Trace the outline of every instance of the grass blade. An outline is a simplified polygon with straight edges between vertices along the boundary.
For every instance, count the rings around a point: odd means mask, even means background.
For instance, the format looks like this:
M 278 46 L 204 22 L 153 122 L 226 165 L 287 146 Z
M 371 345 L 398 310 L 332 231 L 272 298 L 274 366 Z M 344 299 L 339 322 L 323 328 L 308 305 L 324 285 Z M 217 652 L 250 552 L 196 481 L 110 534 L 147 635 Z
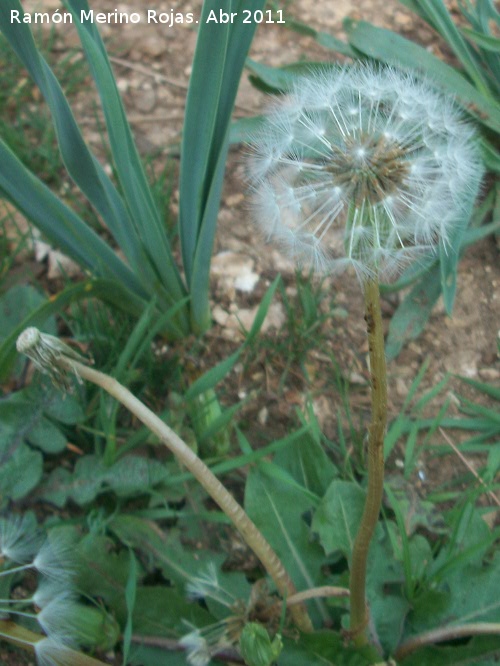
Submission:
M 421 281 L 415 285 L 399 306 L 392 318 L 389 328 L 389 333 L 386 344 L 387 359 L 393 359 L 398 355 L 406 341 L 418 337 L 423 330 L 434 306 L 441 292 L 441 286 L 439 276 L 439 265 L 435 264 Z
M 474 86 L 452 67 L 448 65 L 422 47 L 386 29 L 377 28 L 366 22 L 360 21 L 346 20 L 344 25 L 349 37 L 350 44 L 362 54 L 400 68 L 405 68 L 413 70 L 418 69 L 444 90 L 454 96 L 467 112 L 482 124 L 500 133 L 500 110 L 498 106 L 478 92 Z
M 140 246 L 135 230 L 120 198 L 110 180 L 99 163 L 89 150 L 76 123 L 68 103 L 57 80 L 45 60 L 38 51 L 28 24 L 10 23 L 10 6 L 24 13 L 19 0 L 12 0 L 8 9 L 6 4 L 0 5 L 0 28 L 3 33 L 41 91 L 51 111 L 63 160 L 69 173 L 79 187 L 106 222 L 110 231 L 117 241 L 132 265 L 141 261 L 137 251 Z
M 489 86 L 477 55 L 464 39 L 452 19 L 442 0 L 417 0 L 419 7 L 424 18 L 446 41 L 453 50 L 455 54 L 462 64 L 465 70 L 479 91 L 487 97 L 491 97 Z
M 81 11 L 89 11 L 88 0 L 67 0 L 67 5 L 72 14 L 96 85 L 100 96 L 116 169 L 130 215 L 136 227 L 136 235 L 144 250 L 144 256 L 152 266 L 153 271 L 160 280 L 171 303 L 184 298 L 186 293 L 169 246 L 163 223 L 149 187 L 134 141 L 105 48 L 95 24 L 89 21 L 81 22 Z
M 0 189 L 28 219 L 32 221 L 47 237 L 80 265 L 93 271 L 97 276 L 114 278 L 135 294 L 144 297 L 146 293 L 133 273 L 105 242 L 69 208 L 26 168 L 0 138 Z
M 207 0 L 204 4 L 188 94 L 181 152 L 180 199 L 179 223 L 184 268 L 192 297 L 191 323 L 195 331 L 203 331 L 209 323 L 208 284 L 210 263 L 229 140 L 229 125 L 239 81 L 247 52 L 256 29 L 256 22 L 243 23 L 243 8 L 252 12 L 264 6 L 264 0 L 225 0 L 221 3 L 214 0 Z M 236 11 L 237 17 L 234 21 L 223 24 L 207 21 L 211 11 L 231 13 Z

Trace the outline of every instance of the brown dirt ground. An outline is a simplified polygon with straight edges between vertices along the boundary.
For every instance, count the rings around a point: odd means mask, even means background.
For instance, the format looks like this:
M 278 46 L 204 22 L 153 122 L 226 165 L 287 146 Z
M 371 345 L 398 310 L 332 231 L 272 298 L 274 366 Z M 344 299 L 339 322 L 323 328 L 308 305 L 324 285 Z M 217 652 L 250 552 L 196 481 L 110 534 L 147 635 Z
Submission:
M 499 250 L 493 239 L 487 239 L 469 250 L 460 264 L 458 293 L 453 318 L 445 316 L 442 306 L 437 307 L 423 335 L 406 347 L 398 359 L 389 364 L 391 417 L 398 414 L 412 381 L 425 359 L 430 361 L 423 387 L 428 389 L 450 372 L 500 385 L 500 360 L 497 354 L 497 337 L 500 327 L 500 271 Z M 141 152 L 160 151 L 164 159 L 167 147 L 177 147 L 196 34 L 192 26 L 180 25 L 168 28 L 141 23 L 137 25 L 101 26 L 114 60 L 116 75 Z M 334 436 L 336 411 L 340 400 L 324 366 L 329 352 L 333 352 L 343 374 L 359 387 L 353 393 L 353 408 L 368 409 L 365 337 L 361 296 L 356 279 L 327 280 L 326 287 L 334 297 L 336 305 L 346 310 L 346 318 L 333 320 L 330 333 L 321 352 L 312 352 L 308 361 L 312 384 L 290 380 L 284 388 L 284 403 L 276 394 L 281 369 L 274 368 L 272 354 L 261 355 L 249 371 L 239 367 L 231 384 L 240 397 L 258 387 L 261 401 L 247 411 L 246 416 L 272 425 L 275 416 L 280 424 L 285 423 L 296 405 L 303 404 L 306 389 L 313 397 L 318 416 L 327 434 Z M 270 246 L 257 242 L 246 206 L 240 149 L 231 149 L 214 253 L 231 251 L 243 256 L 259 278 L 253 295 L 243 294 L 222 278 L 214 277 L 214 301 L 225 311 L 254 306 L 278 269 L 283 272 L 287 286 L 293 290 L 293 267 Z M 344 17 L 362 18 L 411 38 L 443 57 L 451 58 L 445 44 L 395 0 L 341 0 L 329 3 L 298 0 L 285 5 L 284 14 L 341 38 Z M 331 60 L 336 56 L 309 38 L 275 25 L 260 25 L 251 52 L 251 58 L 270 65 L 279 65 L 306 58 L 310 60 Z M 90 1 L 90 5 L 98 11 L 136 11 L 154 6 L 159 11 L 200 12 L 200 2 L 117 3 L 113 0 Z M 76 98 L 74 108 L 85 129 L 87 140 L 100 152 L 101 141 L 88 88 L 83 88 Z M 259 112 L 266 99 L 252 87 L 244 74 L 237 100 L 236 116 L 246 116 Z M 231 347 L 235 329 L 217 325 L 209 336 L 207 365 Z M 430 487 L 462 472 L 459 461 L 453 455 L 448 463 L 427 461 Z M 57 32 L 56 48 L 62 55 L 79 44 L 74 29 L 70 27 Z M 25 11 L 59 8 L 58 0 L 26 0 Z M 392 298 L 384 304 L 385 324 L 398 301 Z M 32 661 L 9 661 L 9 656 L 0 652 L 2 662 L 11 666 Z M 447 395 L 446 390 L 432 406 L 435 414 Z M 460 393 L 467 394 L 466 388 L 460 386 Z M 174 193 L 173 212 L 176 208 Z

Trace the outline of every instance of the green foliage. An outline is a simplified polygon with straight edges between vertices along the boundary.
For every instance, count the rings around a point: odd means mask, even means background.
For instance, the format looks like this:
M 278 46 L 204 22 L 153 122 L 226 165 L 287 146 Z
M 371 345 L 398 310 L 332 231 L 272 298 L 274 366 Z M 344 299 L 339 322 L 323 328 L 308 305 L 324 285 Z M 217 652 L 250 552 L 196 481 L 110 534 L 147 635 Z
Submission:
M 499 651 L 498 644 L 498 636 L 481 636 L 479 637 L 474 637 L 469 641 L 458 649 L 454 646 L 434 646 L 421 649 L 404 659 L 405 666 L 420 666 L 425 663 L 432 664 L 438 664 L 441 666 L 465 666 L 473 662 L 479 663 L 483 666 L 495 666 L 498 660 Z
M 12 362 L 13 354 L 12 337 L 14 341 L 25 326 L 25 322 L 33 317 L 33 313 L 45 304 L 45 299 L 39 290 L 29 285 L 15 285 L 0 296 L 0 375 L 5 374 Z M 51 334 L 56 334 L 55 319 L 47 314 L 44 318 L 44 331 Z M 1 352 L 7 347 L 11 353 L 6 355 Z M 18 375 L 20 365 L 18 361 L 17 368 Z
M 113 492 L 119 497 L 130 497 L 149 494 L 167 478 L 168 473 L 163 464 L 156 461 L 133 455 L 124 456 L 111 466 L 106 466 L 102 458 L 94 455 L 87 455 L 78 459 L 72 473 L 63 467 L 57 467 L 40 487 L 38 492 L 42 498 L 62 509 L 70 499 L 80 506 L 89 505 L 97 496 L 107 492 Z
M 250 605 L 252 595 L 244 574 L 219 571 L 225 557 L 206 548 L 196 551 L 180 540 L 195 516 L 186 512 L 177 514 L 176 525 L 163 529 L 147 518 L 141 509 L 107 511 L 103 503 L 99 518 L 96 513 L 90 532 L 82 537 L 72 528 L 65 528 L 71 541 L 78 587 L 89 599 L 98 597 L 120 626 L 129 663 L 185 664 L 185 655 L 171 651 L 176 638 L 186 634 L 189 623 L 201 630 L 225 621 L 235 610 L 206 597 L 203 604 L 187 601 L 186 588 L 209 564 L 217 566 L 217 593 Z M 444 630 L 470 622 L 494 622 L 498 609 L 497 591 L 500 561 L 492 549 L 497 534 L 491 531 L 467 496 L 459 507 L 441 517 L 441 529 L 434 532 L 425 506 L 420 513 L 408 505 L 404 490 L 391 484 L 386 487 L 389 500 L 386 523 L 379 525 L 371 550 L 367 586 L 373 630 L 386 656 L 397 654 L 408 641 L 437 626 Z M 339 473 L 315 437 L 314 421 L 309 428 L 275 448 L 274 461 L 253 463 L 246 482 L 245 507 L 287 565 L 299 589 L 309 589 L 326 584 L 345 584 L 352 545 L 363 504 L 364 491 L 353 481 L 330 480 Z M 135 456 L 122 456 L 115 465 L 105 468 L 97 456 L 86 456 L 77 461 L 71 491 L 61 495 L 79 502 L 91 502 L 98 494 L 114 492 L 124 504 L 155 491 L 157 496 L 167 489 L 169 480 L 161 463 L 153 464 Z M 374 663 L 369 653 L 346 646 L 340 631 L 347 611 L 347 601 L 318 599 L 307 603 L 317 628 L 334 617 L 335 631 L 316 631 L 292 641 L 285 630 L 282 653 L 269 651 L 269 660 L 277 657 L 277 664 L 331 664 L 336 666 Z M 459 641 L 445 648 L 422 647 L 403 661 L 417 664 L 416 655 L 443 655 L 443 663 L 458 663 L 472 653 L 486 661 L 494 643 L 487 637 L 478 637 L 464 647 Z M 236 464 L 253 460 L 248 441 L 240 440 L 245 453 Z M 47 496 L 42 485 L 38 494 L 57 504 L 56 498 Z M 249 655 L 247 663 L 260 663 L 261 656 Z M 137 643 L 137 636 L 148 636 L 144 645 Z M 221 464 L 229 473 L 230 461 Z M 414 397 L 419 379 L 409 397 Z M 259 625 L 259 635 L 267 629 Z M 55 470 L 49 482 L 61 471 Z
M 472 453 L 481 450 L 486 450 L 488 454 L 485 468 L 478 471 L 487 484 L 494 483 L 500 469 L 500 447 L 498 443 L 500 434 L 500 388 L 491 385 L 466 378 L 461 378 L 463 382 L 474 388 L 475 390 L 494 401 L 492 408 L 458 396 L 461 410 L 466 414 L 471 417 L 473 426 L 482 433 L 461 443 L 461 450 Z
M 426 367 L 424 363 L 385 439 L 386 457 L 404 440 L 403 478 L 387 478 L 383 521 L 378 524 L 371 550 L 367 584 L 372 637 L 380 653 L 348 646 L 345 633 L 349 604 L 346 598 L 314 598 L 306 602 L 316 630 L 308 635 L 295 635 L 286 622 L 277 629 L 284 605 L 263 583 L 262 573 L 253 561 L 245 574 L 228 557 L 241 552 L 224 517 L 176 464 L 159 459 L 157 443 L 125 419 L 115 403 L 98 393 L 80 391 L 64 397 L 46 382 L 0 398 L 0 504 L 26 499 L 36 488 L 36 499 L 65 511 L 51 521 L 60 525 L 74 504 L 70 524 L 55 529 L 68 536 L 78 589 L 87 600 L 82 607 L 82 642 L 108 650 L 121 641 L 123 664 L 182 666 L 187 657 L 178 640 L 196 626 L 217 662 L 217 649 L 240 650 L 249 666 L 348 666 L 362 666 L 394 657 L 403 664 L 493 664 L 498 657 L 498 636 L 476 636 L 467 641 L 450 636 L 445 646 L 416 645 L 403 659 L 398 657 L 412 641 L 437 628 L 445 631 L 474 622 L 495 622 L 499 614 L 500 558 L 494 551 L 499 534 L 484 521 L 485 510 L 474 507 L 479 492 L 469 488 L 452 508 L 440 510 L 430 498 L 416 495 L 413 480 L 421 451 L 432 450 L 432 435 L 440 425 L 479 432 L 461 444 L 462 451 L 488 453 L 484 469 L 479 470 L 489 490 L 494 487 L 500 466 L 498 388 L 466 379 L 468 385 L 492 401 L 490 408 L 460 397 L 464 418 L 447 418 L 447 401 L 437 416 L 425 419 L 422 414 L 446 385 L 447 378 L 417 398 Z M 66 168 L 103 219 L 128 260 L 123 263 L 92 227 L 40 183 L 23 165 L 23 147 L 8 140 L 0 145 L 0 188 L 54 240 L 98 277 L 67 287 L 48 303 L 34 288 L 15 287 L 0 298 L 0 372 L 5 374 L 12 360 L 12 345 L 21 327 L 45 321 L 45 330 L 55 334 L 53 315 L 70 305 L 66 321 L 79 340 L 90 340 L 115 377 L 155 404 L 169 425 L 194 429 L 203 454 L 219 458 L 211 468 L 238 494 L 244 493 L 246 510 L 282 559 L 298 590 L 347 585 L 352 546 L 362 513 L 365 491 L 358 479 L 363 441 L 350 418 L 351 440 L 339 428 L 338 441 L 327 443 L 310 408 L 299 430 L 254 450 L 252 427 L 245 433 L 232 426 L 241 403 L 224 409 L 214 399 L 214 389 L 247 353 L 264 344 L 256 339 L 274 294 L 281 289 L 288 324 L 271 346 L 292 364 L 305 365 L 308 350 L 321 345 L 324 325 L 333 312 L 323 289 L 298 275 L 296 296 L 289 296 L 278 277 L 269 288 L 243 345 L 187 386 L 176 361 L 155 361 L 151 344 L 164 331 L 181 337 L 208 327 L 208 271 L 229 137 L 228 128 L 239 75 L 254 30 L 241 24 L 201 27 L 188 100 L 182 150 L 180 226 L 183 271 L 174 263 L 170 236 L 134 145 L 102 41 L 93 25 L 76 24 L 105 115 L 118 184 L 114 185 L 84 143 L 59 84 L 25 27 L 7 27 L 7 9 L 0 9 L 0 23 L 48 101 Z M 460 4 L 471 27 L 460 30 L 451 26 L 441 2 L 406 1 L 446 37 L 463 63 L 463 75 L 416 46 L 362 22 L 347 23 L 348 45 L 294 21 L 293 28 L 347 55 L 412 62 L 433 70 L 433 80 L 456 88 L 457 99 L 483 124 L 483 140 L 489 168 L 495 169 L 500 124 L 497 99 L 498 39 L 487 31 L 497 17 L 488 1 Z M 419 334 L 441 292 L 448 310 L 452 307 L 458 258 L 467 246 L 499 227 L 500 219 L 483 224 L 500 197 L 492 190 L 468 229 L 466 210 L 451 251 L 409 270 L 388 290 L 411 287 L 391 323 L 387 352 L 394 358 L 407 340 Z M 253 83 L 270 92 L 284 92 L 308 64 L 300 63 L 278 70 L 249 60 Z M 218 598 L 188 599 L 189 586 L 206 571 L 215 571 Z M 89 296 L 126 308 L 128 320 L 98 309 Z M 83 449 L 73 465 L 67 446 L 76 436 Z M 238 124 L 239 139 L 260 121 L 253 119 Z M 207 643 L 223 635 L 229 625 L 235 631 L 229 643 Z M 228 445 L 233 432 L 242 452 L 232 457 Z M 87 0 L 67 0 L 76 17 Z M 221 8 L 241 12 L 244 3 L 226 1 Z M 149 444 L 154 445 L 155 459 L 147 456 Z
M 239 647 L 243 658 L 248 666 L 271 666 L 278 659 L 283 647 L 279 634 L 271 641 L 269 635 L 266 630 L 262 625 L 255 623 L 249 623 L 245 625 L 240 637 Z
M 339 552 L 346 558 L 350 558 L 355 535 L 362 515 L 365 494 L 357 484 L 345 481 L 336 480 L 331 483 L 315 513 L 312 528 L 314 532 L 318 533 L 320 542 L 327 554 Z
M 126 258 L 128 265 L 121 261 L 107 243 L 80 217 L 56 196 L 22 164 L 11 147 L 0 140 L 0 189 L 52 242 L 97 277 L 110 278 L 129 293 L 135 306 L 139 298 L 143 305 L 155 295 L 160 312 L 173 305 L 182 303 L 175 320 L 166 323 L 171 334 L 182 337 L 192 329 L 197 332 L 205 330 L 210 324 L 208 293 L 210 259 L 228 143 L 228 129 L 239 78 L 256 24 L 240 21 L 222 26 L 201 21 L 187 104 L 181 171 L 180 236 L 187 284 L 174 260 L 167 231 L 137 152 L 104 45 L 94 23 L 81 20 L 81 11 L 89 10 L 87 0 L 68 0 L 67 5 L 79 34 L 86 60 L 100 97 L 119 189 L 115 186 L 86 144 L 57 78 L 36 45 L 28 24 L 9 21 L 11 9 L 23 12 L 19 0 L 14 0 L 14 6 L 0 8 L 0 29 L 40 89 L 50 110 L 62 159 L 71 177 L 103 220 Z M 204 5 L 204 18 L 217 3 L 209 2 Z M 117 299 L 127 309 L 130 299 Z M 258 8 L 264 3 L 256 0 L 251 7 Z M 218 32 L 217 39 L 213 39 L 213 30 Z
M 58 189 L 63 184 L 62 172 L 54 128 L 47 110 L 36 103 L 36 96 L 20 62 L 12 61 L 10 47 L 4 36 L 0 34 L 0 59 L 4 62 L 9 62 L 9 66 L 3 67 L 0 73 L 0 107 L 3 112 L 0 118 L 0 134 L 11 149 L 20 159 L 23 164 L 29 164 L 32 170 L 40 175 L 44 180 Z M 50 62 L 68 95 L 71 96 L 83 83 L 87 73 L 82 59 L 76 51 L 70 51 L 65 55 L 54 58 L 53 52 L 55 33 L 53 29 L 49 34 L 41 32 L 37 37 L 40 44 L 40 50 Z M 65 192 L 65 196 L 71 196 L 69 192 Z
M 184 269 L 191 298 L 191 323 L 195 332 L 206 329 L 209 323 L 208 298 L 210 255 L 212 250 L 228 145 L 230 119 L 241 73 L 256 26 L 254 21 L 243 23 L 243 8 L 252 12 L 265 6 L 263 0 L 225 0 L 218 2 L 204 2 L 200 23 L 203 27 L 200 31 L 196 49 L 187 101 L 181 160 L 179 220 Z M 214 8 L 218 11 L 237 12 L 236 22 L 226 24 L 206 23 L 206 19 Z
M 302 635 L 300 642 L 284 641 L 285 647 L 279 666 L 302 666 L 306 663 L 311 666 L 366 666 L 372 662 L 369 658 L 364 656 L 362 652 L 346 646 L 345 641 L 339 633 L 332 631 L 322 630 L 309 635 Z
M 73 425 L 83 420 L 83 412 L 78 400 L 72 396 L 64 396 L 46 380 L 0 399 L 0 421 L 2 425 L 0 433 L 0 454 L 3 461 L 0 482 L 1 501 L 3 505 L 9 499 L 18 500 L 24 497 L 38 485 L 42 476 L 42 453 L 52 455 L 64 451 L 66 447 L 66 437 L 62 427 Z
M 314 504 L 314 496 L 278 466 L 271 463 L 261 463 L 250 471 L 245 490 L 245 510 L 270 542 L 299 588 L 306 589 L 314 586 L 320 575 L 322 556 L 320 547 L 310 541 L 309 528 L 304 517 Z M 322 603 L 318 605 L 323 613 Z

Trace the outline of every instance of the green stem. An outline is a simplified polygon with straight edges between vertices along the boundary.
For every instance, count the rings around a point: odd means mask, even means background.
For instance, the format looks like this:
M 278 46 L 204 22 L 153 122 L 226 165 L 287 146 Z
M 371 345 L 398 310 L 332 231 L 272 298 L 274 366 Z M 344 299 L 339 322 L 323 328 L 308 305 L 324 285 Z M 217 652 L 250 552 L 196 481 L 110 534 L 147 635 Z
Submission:
M 364 285 L 365 305 L 365 317 L 368 335 L 371 379 L 371 402 L 372 412 L 368 435 L 368 484 L 366 500 L 360 526 L 353 547 L 350 580 L 350 633 L 356 645 L 360 646 L 368 644 L 366 629 L 368 624 L 368 612 L 366 604 L 366 573 L 369 547 L 378 521 L 383 495 L 384 471 L 383 445 L 387 419 L 387 390 L 386 367 L 380 300 L 379 283 L 369 279 Z

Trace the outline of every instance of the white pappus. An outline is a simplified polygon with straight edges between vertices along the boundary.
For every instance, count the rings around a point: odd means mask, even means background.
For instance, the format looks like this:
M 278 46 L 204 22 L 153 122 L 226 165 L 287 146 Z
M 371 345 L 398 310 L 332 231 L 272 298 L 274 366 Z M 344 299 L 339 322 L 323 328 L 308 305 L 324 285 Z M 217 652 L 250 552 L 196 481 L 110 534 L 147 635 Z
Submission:
M 274 106 L 251 141 L 252 153 L 248 163 L 248 175 L 252 191 L 252 205 L 256 221 L 268 239 L 277 241 L 292 258 L 323 272 L 334 273 L 352 265 L 362 280 L 392 278 L 407 263 L 433 252 L 440 243 L 447 245 L 456 224 L 460 223 L 477 190 L 483 172 L 477 138 L 473 127 L 465 121 L 453 100 L 434 89 L 431 84 L 389 67 L 356 64 L 343 67 L 335 66 L 297 78 L 290 93 Z

